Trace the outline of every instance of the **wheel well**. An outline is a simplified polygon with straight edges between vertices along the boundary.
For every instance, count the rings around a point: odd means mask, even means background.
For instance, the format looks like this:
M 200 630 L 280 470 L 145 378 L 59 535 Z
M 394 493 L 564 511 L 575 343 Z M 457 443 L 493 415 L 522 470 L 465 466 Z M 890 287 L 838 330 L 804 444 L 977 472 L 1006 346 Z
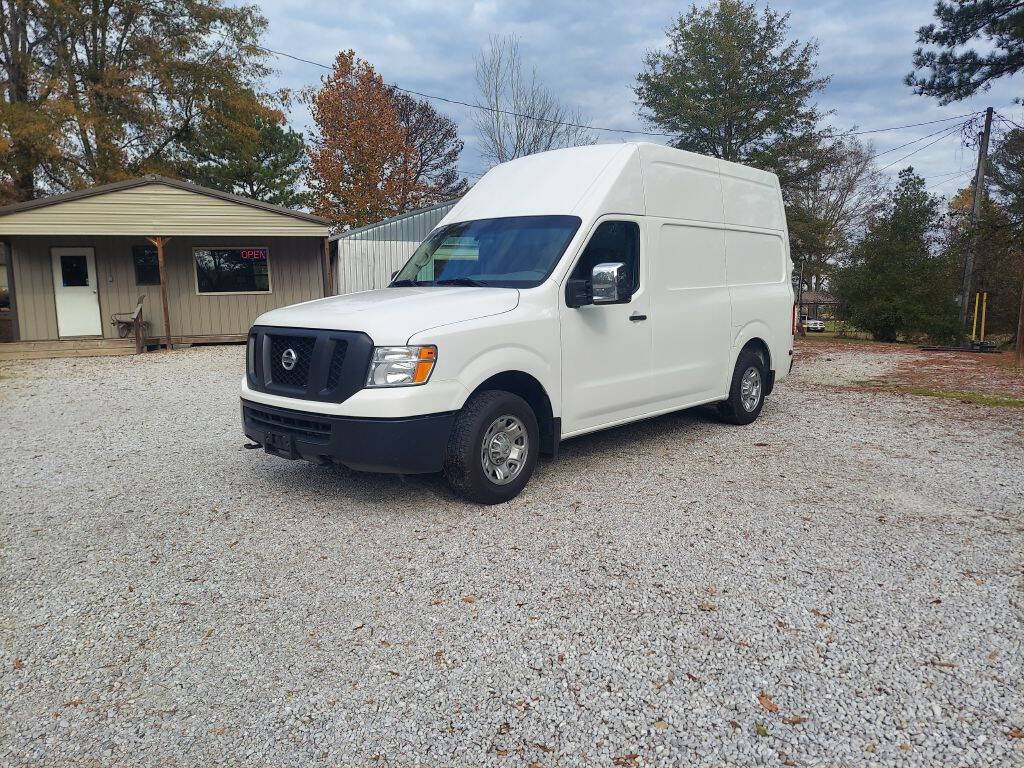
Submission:
M 560 438 L 560 419 L 554 419 L 550 399 L 541 383 L 531 375 L 520 371 L 506 371 L 490 377 L 480 384 L 472 394 L 487 390 L 502 390 L 522 397 L 530 406 L 537 418 L 541 444 L 541 453 L 555 456 Z
M 760 338 L 753 338 L 748 341 L 741 350 L 741 354 L 745 349 L 752 349 L 760 352 L 765 360 L 768 371 L 767 381 L 765 387 L 765 395 L 769 394 L 773 391 L 775 377 L 771 359 L 770 351 L 766 343 Z

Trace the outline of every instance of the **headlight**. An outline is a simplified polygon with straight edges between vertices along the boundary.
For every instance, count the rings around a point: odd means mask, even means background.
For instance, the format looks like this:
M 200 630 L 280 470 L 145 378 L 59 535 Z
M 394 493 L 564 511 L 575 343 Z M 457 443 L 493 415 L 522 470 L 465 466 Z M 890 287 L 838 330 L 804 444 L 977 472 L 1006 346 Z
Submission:
M 412 386 L 426 383 L 430 376 L 437 358 L 437 346 L 374 347 L 366 380 L 366 387 Z

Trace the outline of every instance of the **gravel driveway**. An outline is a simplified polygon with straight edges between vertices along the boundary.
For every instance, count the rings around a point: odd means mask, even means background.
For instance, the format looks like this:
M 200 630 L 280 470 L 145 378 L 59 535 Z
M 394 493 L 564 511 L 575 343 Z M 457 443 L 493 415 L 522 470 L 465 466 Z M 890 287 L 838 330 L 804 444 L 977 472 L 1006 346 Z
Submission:
M 0 367 L 0 614 L 0 766 L 615 765 L 1024 765 L 1024 411 L 849 389 L 842 384 L 877 374 L 878 356 L 849 350 L 815 358 L 777 388 L 756 424 L 743 428 L 720 425 L 707 410 L 691 411 L 568 442 L 557 462 L 542 464 L 521 498 L 487 509 L 454 499 L 438 478 L 371 476 L 276 459 L 242 448 L 236 389 L 244 349 L 219 347 L 127 358 L 40 361 Z

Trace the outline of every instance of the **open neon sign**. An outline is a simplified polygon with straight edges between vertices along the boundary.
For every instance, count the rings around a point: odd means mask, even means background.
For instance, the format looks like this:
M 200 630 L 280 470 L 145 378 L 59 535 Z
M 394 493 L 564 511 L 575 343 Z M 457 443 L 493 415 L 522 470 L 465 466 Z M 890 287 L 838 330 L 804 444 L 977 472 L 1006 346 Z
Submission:
M 242 260 L 251 260 L 266 261 L 268 257 L 267 248 L 250 248 L 248 249 L 240 249 L 239 252 Z

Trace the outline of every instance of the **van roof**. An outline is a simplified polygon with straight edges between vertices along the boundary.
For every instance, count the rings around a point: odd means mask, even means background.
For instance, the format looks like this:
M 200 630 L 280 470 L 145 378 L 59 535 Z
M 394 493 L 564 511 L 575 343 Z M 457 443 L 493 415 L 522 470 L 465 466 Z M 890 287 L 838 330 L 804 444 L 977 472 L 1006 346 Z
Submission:
M 477 219 L 530 215 L 576 215 L 585 220 L 611 213 L 660 216 L 785 230 L 779 182 L 774 174 L 727 161 L 648 142 L 626 142 L 559 149 L 519 158 L 496 166 L 486 173 L 443 219 L 441 224 Z

